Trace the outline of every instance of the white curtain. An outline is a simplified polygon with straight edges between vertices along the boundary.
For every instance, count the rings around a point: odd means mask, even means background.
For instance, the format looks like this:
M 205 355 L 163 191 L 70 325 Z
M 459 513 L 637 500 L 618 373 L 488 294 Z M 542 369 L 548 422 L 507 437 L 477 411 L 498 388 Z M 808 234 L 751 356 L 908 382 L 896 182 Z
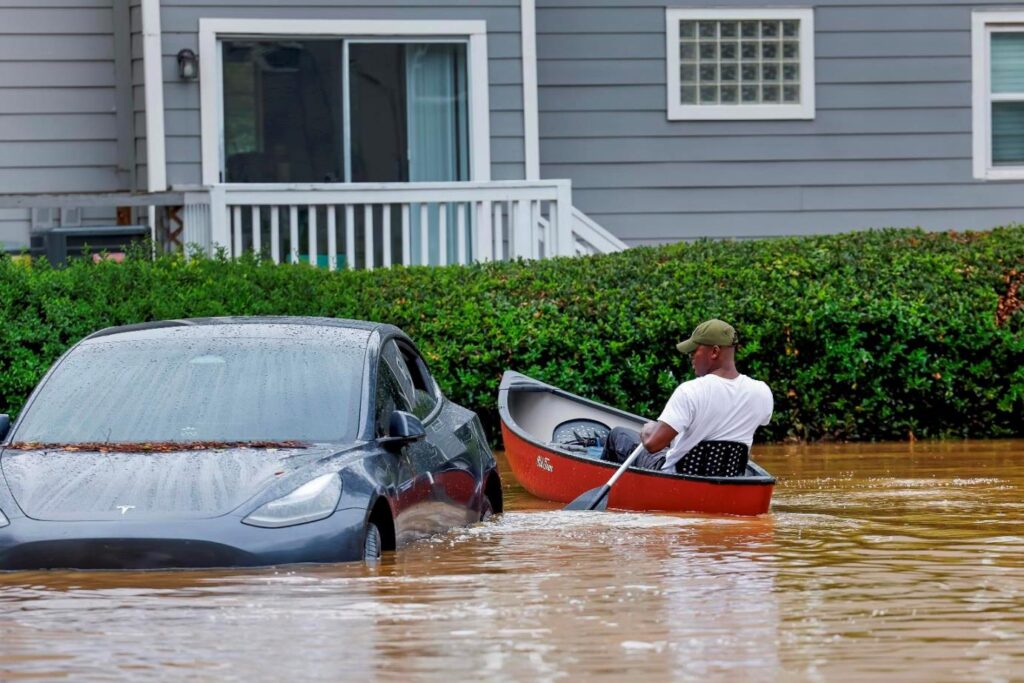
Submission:
M 406 46 L 406 72 L 409 172 L 410 182 L 468 180 L 467 124 L 464 46 L 448 44 L 411 44 Z M 439 206 L 431 205 L 429 212 L 429 263 L 439 263 L 439 241 L 445 238 L 449 256 L 456 250 L 455 219 L 455 205 L 448 205 L 446 225 L 439 227 Z M 414 254 L 420 254 L 420 217 L 418 207 L 412 207 L 412 246 Z

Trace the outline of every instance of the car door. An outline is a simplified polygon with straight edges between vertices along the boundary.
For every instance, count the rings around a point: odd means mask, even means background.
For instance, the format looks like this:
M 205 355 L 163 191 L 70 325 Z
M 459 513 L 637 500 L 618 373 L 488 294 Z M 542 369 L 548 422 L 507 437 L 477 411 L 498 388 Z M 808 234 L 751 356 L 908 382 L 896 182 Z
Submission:
M 436 449 L 431 467 L 436 495 L 447 526 L 458 526 L 477 520 L 474 505 L 478 491 L 480 478 L 478 458 L 474 458 L 469 451 L 466 435 L 470 434 L 472 413 L 444 400 L 424 361 L 410 345 L 398 344 L 407 375 L 407 385 L 411 385 L 412 412 L 424 422 L 428 440 Z
M 400 545 L 436 533 L 440 527 L 439 516 L 435 510 L 437 506 L 431 465 L 437 458 L 432 456 L 435 448 L 424 439 L 392 451 L 396 461 L 396 476 L 394 495 L 396 506 L 396 540 Z M 395 409 L 410 412 L 412 407 L 405 389 L 395 370 L 397 350 L 393 349 L 391 359 L 383 352 L 378 361 L 374 417 L 376 438 L 387 436 L 390 417 Z

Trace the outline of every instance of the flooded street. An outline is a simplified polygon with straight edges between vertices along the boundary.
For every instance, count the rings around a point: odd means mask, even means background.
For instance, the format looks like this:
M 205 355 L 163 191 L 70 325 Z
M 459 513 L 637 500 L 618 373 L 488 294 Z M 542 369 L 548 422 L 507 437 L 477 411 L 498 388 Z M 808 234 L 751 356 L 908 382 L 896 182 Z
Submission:
M 358 564 L 240 571 L 127 573 L 31 572 L 0 574 L 0 680 L 60 679 L 319 680 L 606 680 L 819 680 L 880 679 L 985 681 L 1019 679 L 1024 663 L 1024 441 L 755 447 L 755 459 L 779 478 L 770 515 L 752 519 L 629 513 L 566 513 L 521 491 L 505 468 L 506 514 L 496 521 L 409 546 L 371 568 Z

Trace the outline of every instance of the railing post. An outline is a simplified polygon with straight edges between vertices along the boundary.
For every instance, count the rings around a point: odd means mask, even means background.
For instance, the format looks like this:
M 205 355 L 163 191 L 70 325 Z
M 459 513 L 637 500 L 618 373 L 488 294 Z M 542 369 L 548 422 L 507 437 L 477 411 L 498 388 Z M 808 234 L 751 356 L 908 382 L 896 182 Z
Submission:
M 474 257 L 476 261 L 484 262 L 494 260 L 494 239 L 492 223 L 492 204 L 490 200 L 484 200 L 477 202 L 472 202 L 476 209 L 474 222 L 477 227 L 477 234 L 473 244 L 474 248 Z
M 199 246 L 205 253 L 210 253 L 211 237 L 211 230 L 210 197 L 209 192 L 186 192 L 183 197 L 183 218 L 184 222 L 183 241 L 183 252 L 186 259 L 190 256 L 190 246 Z
M 558 189 L 555 215 L 557 216 L 557 227 L 555 231 L 558 235 L 553 239 L 557 248 L 549 250 L 547 256 L 574 256 L 574 245 L 572 225 L 573 221 L 571 181 L 567 180 L 557 180 Z
M 280 227 L 279 206 L 270 206 L 271 216 L 271 255 L 272 261 L 276 264 L 281 263 L 280 246 Z
M 373 214 L 373 205 L 368 203 L 364 205 L 364 269 L 370 270 L 374 269 L 375 249 Z
M 438 265 L 444 266 L 448 264 L 447 242 L 448 238 L 448 204 L 441 202 L 438 205 L 438 234 L 439 238 L 438 247 Z
M 383 204 L 382 209 L 382 266 L 389 269 L 392 265 L 392 233 L 391 204 Z
M 536 259 L 541 258 L 540 246 L 540 242 L 542 238 L 540 222 L 541 210 L 541 201 L 534 199 L 529 201 L 529 224 L 530 246 L 530 257 Z M 546 252 L 548 248 L 546 244 Z
M 317 233 L 318 229 L 317 222 L 317 204 L 308 204 L 306 207 L 307 211 L 308 247 L 308 263 L 314 267 L 318 267 L 318 250 Z
M 466 204 L 460 201 L 456 206 L 456 243 L 457 257 L 456 262 L 464 266 L 467 262 L 466 208 Z
M 219 248 L 231 250 L 231 236 L 227 213 L 226 194 L 223 186 L 215 185 L 209 189 L 209 226 L 210 231 L 209 254 L 214 255 Z
M 430 245 L 429 244 L 429 205 L 426 201 L 419 203 L 419 226 L 420 254 L 420 265 L 430 265 L 429 258 Z
M 512 242 L 512 252 L 509 258 L 533 258 L 532 237 L 530 204 L 530 200 L 518 200 L 513 203 L 514 209 L 514 216 Z
M 232 246 L 230 254 L 232 258 L 239 258 L 242 254 L 244 241 L 243 230 L 244 224 L 242 216 L 242 208 L 240 204 L 229 208 L 231 242 Z
M 345 250 L 346 270 L 352 270 L 356 269 L 356 254 L 355 231 L 355 208 L 353 203 L 347 203 L 345 206 Z
M 299 243 L 298 218 L 298 206 L 294 205 L 289 205 L 289 245 L 290 263 L 295 264 L 299 264 L 299 254 L 300 250 Z
M 254 204 L 251 208 L 251 227 L 252 235 L 251 237 L 252 251 L 257 257 L 261 256 L 262 250 L 262 222 L 260 206 Z
M 332 204 L 326 205 L 327 217 L 327 228 L 328 252 L 327 259 L 329 272 L 337 270 L 337 224 L 336 207 Z
M 401 205 L 401 224 L 402 260 L 403 265 L 407 266 L 411 265 L 411 210 L 409 202 Z

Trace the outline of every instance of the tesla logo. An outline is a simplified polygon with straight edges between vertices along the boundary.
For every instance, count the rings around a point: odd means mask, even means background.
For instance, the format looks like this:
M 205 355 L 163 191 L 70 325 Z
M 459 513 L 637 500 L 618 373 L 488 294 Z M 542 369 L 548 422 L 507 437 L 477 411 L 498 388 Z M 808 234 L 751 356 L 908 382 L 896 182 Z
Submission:
M 539 468 L 544 470 L 548 472 L 553 472 L 553 467 L 550 461 L 547 457 L 541 456 L 537 456 L 536 464 Z
M 117 505 L 116 508 L 120 510 L 122 515 L 125 515 L 129 510 L 137 508 L 133 505 Z

